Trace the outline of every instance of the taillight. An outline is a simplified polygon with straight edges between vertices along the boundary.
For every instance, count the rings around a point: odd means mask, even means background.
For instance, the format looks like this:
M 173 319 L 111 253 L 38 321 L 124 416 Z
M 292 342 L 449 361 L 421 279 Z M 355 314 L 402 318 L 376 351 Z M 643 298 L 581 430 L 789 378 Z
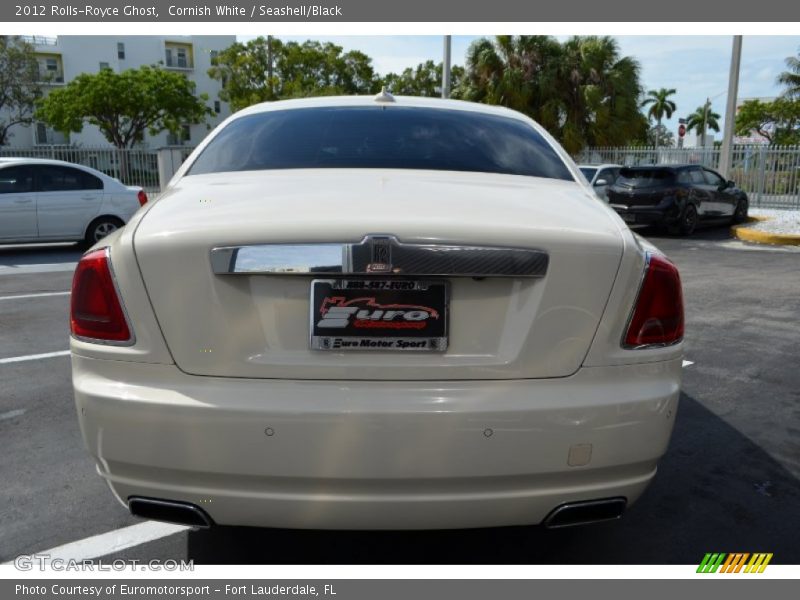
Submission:
M 669 345 L 681 341 L 684 333 L 684 317 L 682 292 L 679 274 L 674 264 L 662 256 L 648 253 L 648 265 L 637 299 L 635 308 L 624 339 L 624 347 L 629 348 L 640 348 Z
M 103 248 L 88 253 L 81 258 L 74 273 L 71 296 L 71 307 L 70 322 L 72 334 L 77 337 L 107 342 L 120 343 L 130 342 L 132 338 L 111 271 L 108 248 Z
M 138 200 L 140 204 L 140 206 L 142 206 L 148 202 L 148 198 L 146 192 L 145 194 L 144 190 L 140 190 L 137 195 Z

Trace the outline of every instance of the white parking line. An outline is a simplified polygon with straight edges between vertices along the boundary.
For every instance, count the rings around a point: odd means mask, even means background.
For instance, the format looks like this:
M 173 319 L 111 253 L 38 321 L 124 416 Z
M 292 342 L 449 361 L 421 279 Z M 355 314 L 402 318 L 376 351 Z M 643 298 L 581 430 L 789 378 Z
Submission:
M 694 364 L 694 362 L 693 361 L 689 361 L 684 359 L 682 363 L 682 367 L 686 367 Z
M 60 292 L 47 292 L 27 294 L 0 297 L 0 301 L 7 300 L 13 300 L 33 298 L 41 297 L 60 296 L 69 295 L 72 293 L 69 291 L 62 291 Z
M 55 559 L 80 561 L 97 558 L 176 534 L 191 528 L 187 526 L 151 521 L 141 523 L 59 546 L 35 553 L 39 555 L 46 555 L 50 561 Z
M 67 271 L 73 271 L 77 265 L 77 262 L 72 262 L 68 263 L 60 263 L 21 265 L 0 265 L 0 275 L 12 275 L 36 273 L 62 272 Z
M 66 349 L 65 351 L 61 351 L 39 354 L 21 356 L 4 358 L 0 358 L 0 364 L 4 364 L 36 360 L 69 355 L 70 351 Z
M 12 419 L 19 416 L 23 415 L 26 411 L 25 409 L 15 409 L 17 410 L 12 410 L 4 413 L 0 413 L 0 421 Z

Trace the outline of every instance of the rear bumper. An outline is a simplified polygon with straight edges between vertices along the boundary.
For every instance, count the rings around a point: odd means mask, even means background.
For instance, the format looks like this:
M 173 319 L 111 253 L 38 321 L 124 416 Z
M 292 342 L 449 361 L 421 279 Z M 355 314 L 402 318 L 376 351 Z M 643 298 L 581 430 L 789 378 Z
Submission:
M 629 205 L 617 203 L 612 201 L 610 205 L 628 225 L 638 225 L 642 226 L 657 225 L 670 225 L 675 223 L 680 219 L 682 208 L 672 197 L 664 199 L 655 205 Z
M 73 379 L 81 431 L 101 473 L 123 504 L 131 495 L 188 502 L 203 508 L 216 524 L 308 528 L 365 529 L 457 528 L 540 523 L 558 504 L 619 496 L 635 501 L 655 473 L 657 461 L 665 452 L 673 426 L 680 387 L 681 360 L 626 366 L 582 368 L 572 377 L 542 380 L 453 381 L 429 382 L 256 380 L 188 376 L 173 366 L 90 359 L 73 355 Z
M 635 225 L 646 226 L 662 224 L 666 225 L 674 223 L 678 220 L 679 214 L 673 214 L 675 211 L 671 211 L 656 209 L 631 207 L 626 209 L 613 207 L 623 220 L 630 226 Z

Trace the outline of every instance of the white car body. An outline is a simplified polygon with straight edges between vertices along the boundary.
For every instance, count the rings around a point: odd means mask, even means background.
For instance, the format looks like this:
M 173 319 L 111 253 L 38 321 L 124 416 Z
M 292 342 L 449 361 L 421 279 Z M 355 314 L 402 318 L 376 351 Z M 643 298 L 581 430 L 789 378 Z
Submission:
M 389 106 L 443 110 L 449 115 L 486 114 L 516 120 L 539 134 L 569 170 L 570 181 L 502 174 L 404 169 L 284 169 L 191 175 L 191 166 L 227 125 L 244 116 L 309 107 L 373 107 L 380 98 L 322 98 L 257 105 L 233 116 L 212 133 L 180 169 L 159 201 L 138 212 L 127 227 L 95 246 L 98 261 L 107 256 L 131 336 L 126 342 L 102 343 L 73 334 L 71 341 L 74 391 L 82 433 L 99 471 L 121 503 L 140 516 L 189 523 L 304 528 L 365 529 L 455 528 L 548 523 L 554 526 L 615 517 L 644 491 L 666 450 L 676 414 L 681 376 L 682 342 L 630 350 L 622 344 L 653 249 L 635 237 L 610 207 L 596 201 L 567 154 L 534 121 L 506 109 L 453 101 L 396 98 Z M 353 253 L 370 234 L 389 234 L 396 248 L 540 249 L 549 255 L 547 269 L 536 276 L 430 277 L 449 282 L 449 344 L 445 352 L 318 351 L 309 347 L 310 281 L 321 276 L 291 262 L 276 269 L 257 261 L 250 271 L 233 273 L 238 256 L 223 253 L 247 247 L 256 255 L 342 244 Z
M 103 173 L 89 167 L 58 160 L 9 157 L 0 159 L 0 243 L 60 242 L 65 241 L 96 241 L 127 222 L 141 206 L 141 187 L 127 186 Z M 58 185 L 49 180 L 48 186 L 71 189 L 47 190 L 43 184 L 43 178 L 54 169 L 65 178 L 65 185 Z M 31 181 L 23 182 L 8 174 L 18 173 L 20 168 L 29 169 Z M 68 179 L 76 174 L 84 180 L 84 184 L 76 178 Z
M 624 166 L 615 164 L 583 165 L 577 165 L 585 177 L 598 197 L 607 201 L 607 189 L 609 185 L 613 184 L 619 174 L 619 170 Z

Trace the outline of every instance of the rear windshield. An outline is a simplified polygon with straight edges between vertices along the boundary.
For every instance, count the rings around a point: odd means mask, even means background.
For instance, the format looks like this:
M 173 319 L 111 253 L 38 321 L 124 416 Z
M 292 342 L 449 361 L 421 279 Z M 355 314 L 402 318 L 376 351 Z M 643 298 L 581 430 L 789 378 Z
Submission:
M 270 111 L 241 117 L 228 124 L 205 148 L 189 169 L 189 175 L 233 171 L 316 168 L 354 168 L 411 169 L 485 172 L 569 180 L 575 180 L 563 161 L 536 130 L 524 122 L 506 117 L 463 111 L 410 107 L 324 107 Z
M 615 182 L 615 185 L 639 188 L 656 187 L 667 184 L 673 180 L 674 174 L 672 171 L 664 169 L 627 169 L 623 168 Z

